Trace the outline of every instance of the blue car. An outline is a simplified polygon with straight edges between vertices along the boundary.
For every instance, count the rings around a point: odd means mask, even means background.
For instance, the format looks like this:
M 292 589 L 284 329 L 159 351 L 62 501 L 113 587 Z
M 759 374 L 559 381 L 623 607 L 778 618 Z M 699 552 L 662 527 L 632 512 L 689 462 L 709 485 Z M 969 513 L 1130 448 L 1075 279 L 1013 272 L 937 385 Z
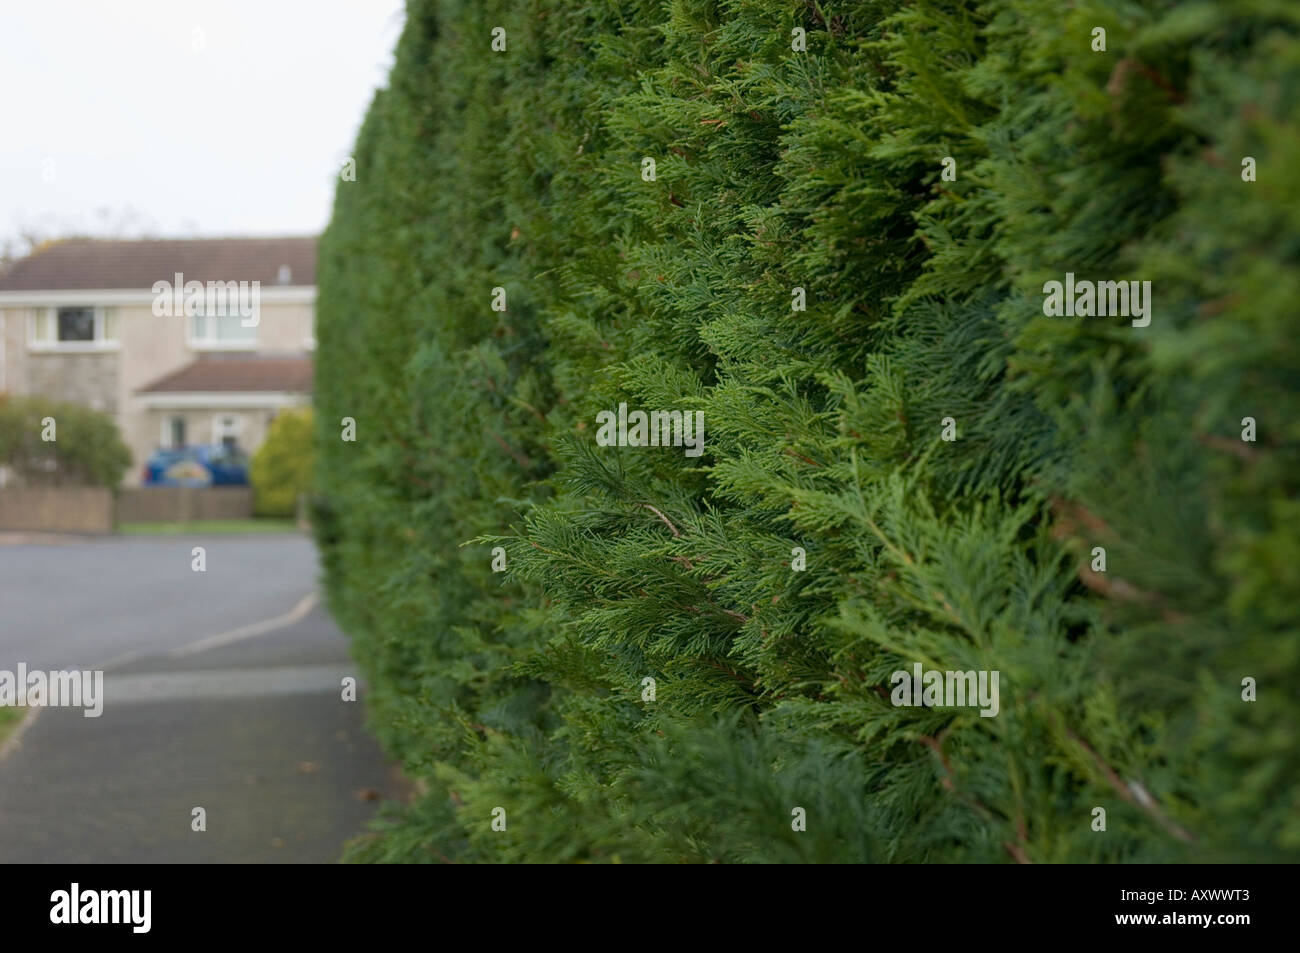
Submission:
M 148 457 L 143 474 L 143 484 L 150 486 L 187 486 L 198 487 L 248 484 L 248 457 L 238 447 L 222 444 L 156 450 Z

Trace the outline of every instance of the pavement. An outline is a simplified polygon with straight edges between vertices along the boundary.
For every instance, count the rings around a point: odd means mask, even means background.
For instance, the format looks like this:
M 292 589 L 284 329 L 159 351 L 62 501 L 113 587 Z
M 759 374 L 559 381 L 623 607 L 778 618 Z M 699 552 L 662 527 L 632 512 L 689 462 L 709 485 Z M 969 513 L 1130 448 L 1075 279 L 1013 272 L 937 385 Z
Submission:
M 317 603 L 315 549 L 305 536 L 270 534 L 253 538 L 137 537 L 0 545 L 0 670 L 101 668 L 105 672 L 103 714 L 87 719 L 80 708 L 39 708 L 0 757 L 0 862 L 131 863 L 334 862 L 348 839 L 362 834 L 381 799 L 402 797 L 401 779 L 363 727 L 364 684 L 356 701 L 343 700 L 342 680 L 361 676 L 348 656 L 348 643 Z M 208 572 L 192 572 L 192 547 L 204 546 Z M 194 831 L 195 808 L 202 808 L 206 830 Z

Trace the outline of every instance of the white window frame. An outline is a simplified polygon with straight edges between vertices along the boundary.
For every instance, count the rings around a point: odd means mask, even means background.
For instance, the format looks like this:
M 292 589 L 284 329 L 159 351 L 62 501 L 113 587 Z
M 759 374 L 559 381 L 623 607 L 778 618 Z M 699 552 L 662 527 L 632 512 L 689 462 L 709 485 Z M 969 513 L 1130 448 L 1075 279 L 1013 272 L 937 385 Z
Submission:
M 110 339 L 105 337 L 107 319 L 115 310 L 104 306 L 64 304 L 30 309 L 28 317 L 27 337 L 29 352 L 91 352 L 116 351 L 120 349 L 120 324 L 118 328 L 119 337 Z M 58 312 L 61 307 L 90 307 L 93 311 L 93 339 L 89 341 L 61 341 L 57 339 L 58 329 Z M 55 338 L 51 340 L 37 340 L 37 322 L 43 316 L 48 316 L 52 322 L 52 327 Z
M 172 422 L 179 417 L 185 422 L 186 437 L 189 437 L 189 420 L 182 414 L 166 413 L 161 421 L 159 448 L 164 450 L 179 449 L 172 441 Z
M 244 423 L 242 415 L 229 412 L 219 412 L 213 415 L 210 444 L 214 446 L 222 444 L 225 436 L 233 436 L 237 445 L 244 428 Z M 228 433 L 222 423 L 225 418 L 231 418 L 235 424 L 233 430 Z
M 228 304 L 226 313 L 209 315 L 204 313 L 202 309 L 196 314 L 186 316 L 185 321 L 187 346 L 192 350 L 203 351 L 256 351 L 259 347 L 259 336 L 257 326 L 247 327 L 242 324 L 243 319 L 237 309 L 232 315 Z M 239 317 L 243 328 L 251 333 L 250 337 L 238 339 L 220 339 L 215 336 L 216 320 L 222 317 Z M 212 319 L 205 322 L 205 337 L 197 337 L 194 332 L 199 318 Z

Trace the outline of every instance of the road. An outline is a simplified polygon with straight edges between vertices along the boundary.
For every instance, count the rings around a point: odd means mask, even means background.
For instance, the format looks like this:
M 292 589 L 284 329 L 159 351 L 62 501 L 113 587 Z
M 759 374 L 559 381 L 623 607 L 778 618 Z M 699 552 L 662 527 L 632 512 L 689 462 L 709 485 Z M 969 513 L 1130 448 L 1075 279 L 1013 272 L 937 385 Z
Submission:
M 317 561 L 313 543 L 304 536 L 274 534 L 269 536 L 205 537 L 119 537 L 44 545 L 0 546 L 0 669 L 9 659 L 40 668 L 98 666 L 133 652 L 154 653 L 286 613 L 317 586 Z M 206 572 L 192 571 L 193 547 L 205 548 Z
M 347 839 L 362 834 L 380 799 L 398 794 L 396 776 L 363 726 L 362 703 L 343 699 L 342 680 L 361 676 L 348 656 L 348 643 L 315 601 L 317 561 L 311 541 L 302 536 L 142 537 L 0 546 L 0 670 L 104 669 L 104 713 L 95 719 L 74 708 L 41 708 L 0 761 L 0 862 L 332 862 Z M 192 570 L 194 546 L 205 549 L 206 572 Z M 195 808 L 203 808 L 206 830 L 194 831 Z

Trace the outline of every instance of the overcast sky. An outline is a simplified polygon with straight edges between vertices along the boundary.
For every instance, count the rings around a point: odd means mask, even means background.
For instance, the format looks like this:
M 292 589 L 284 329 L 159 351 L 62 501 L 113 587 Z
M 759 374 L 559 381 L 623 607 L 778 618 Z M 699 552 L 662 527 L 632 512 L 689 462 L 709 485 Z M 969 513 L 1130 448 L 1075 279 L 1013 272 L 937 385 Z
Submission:
M 311 234 L 327 223 L 338 170 L 350 150 L 375 87 L 384 85 L 403 20 L 403 0 L 0 0 L 0 244 L 28 225 L 51 235 L 123 231 L 128 235 L 184 236 Z

